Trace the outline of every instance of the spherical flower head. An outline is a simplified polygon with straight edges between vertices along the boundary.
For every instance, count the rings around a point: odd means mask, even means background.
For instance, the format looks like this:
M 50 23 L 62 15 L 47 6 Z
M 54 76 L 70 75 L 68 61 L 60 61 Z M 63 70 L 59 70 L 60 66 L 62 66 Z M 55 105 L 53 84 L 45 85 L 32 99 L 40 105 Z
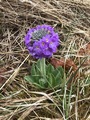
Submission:
M 29 30 L 26 35 L 25 38 L 25 44 L 31 55 L 36 58 L 48 58 L 52 56 L 54 52 L 55 53 L 57 50 L 57 48 L 59 44 L 59 38 L 58 34 L 54 32 L 54 28 L 49 25 L 39 25 L 34 28 L 30 29 Z

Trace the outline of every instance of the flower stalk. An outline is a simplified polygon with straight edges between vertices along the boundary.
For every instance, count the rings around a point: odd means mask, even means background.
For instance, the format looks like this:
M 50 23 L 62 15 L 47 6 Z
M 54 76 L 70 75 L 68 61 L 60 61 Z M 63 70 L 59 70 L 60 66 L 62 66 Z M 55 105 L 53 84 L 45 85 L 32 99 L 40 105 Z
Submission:
M 45 62 L 45 58 L 41 58 L 43 59 L 40 59 L 40 69 L 42 76 L 44 76 L 45 78 L 46 74 L 46 67 Z

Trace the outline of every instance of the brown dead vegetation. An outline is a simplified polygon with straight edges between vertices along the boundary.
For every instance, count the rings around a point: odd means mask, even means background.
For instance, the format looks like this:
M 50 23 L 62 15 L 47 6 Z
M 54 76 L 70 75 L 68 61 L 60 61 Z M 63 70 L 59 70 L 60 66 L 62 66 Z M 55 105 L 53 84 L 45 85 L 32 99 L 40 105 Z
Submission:
M 34 59 L 29 55 L 27 50 L 24 44 L 24 37 L 28 29 L 35 26 L 39 24 L 49 24 L 53 26 L 60 36 L 61 45 L 58 51 L 54 56 L 61 60 L 61 58 L 68 59 L 72 59 L 77 67 L 80 66 L 82 59 L 86 58 L 85 64 L 90 60 L 90 54 L 88 55 L 85 53 L 81 55 L 77 53 L 82 52 L 83 46 L 88 44 L 90 41 L 90 4 L 83 4 L 83 2 L 78 2 L 71 0 L 1 0 L 0 3 L 0 120 L 56 120 L 63 120 L 64 116 L 65 115 L 61 112 L 63 107 L 59 108 L 58 105 L 61 102 L 56 99 L 54 92 L 50 91 L 45 93 L 43 92 L 34 92 L 38 90 L 32 86 L 24 81 L 24 76 L 30 71 L 30 67 Z M 76 88 L 78 92 L 76 93 L 76 97 L 71 104 L 72 109 L 70 111 L 68 120 L 74 120 L 77 118 L 81 120 L 87 118 L 90 112 L 90 93 L 86 91 L 86 95 L 83 96 L 83 90 Z M 81 66 L 79 73 L 79 77 L 83 80 L 86 76 L 90 75 L 90 66 L 89 64 L 86 66 Z M 69 73 L 72 71 L 68 71 Z M 90 49 L 90 47 L 87 48 Z M 57 92 L 58 95 L 58 91 Z

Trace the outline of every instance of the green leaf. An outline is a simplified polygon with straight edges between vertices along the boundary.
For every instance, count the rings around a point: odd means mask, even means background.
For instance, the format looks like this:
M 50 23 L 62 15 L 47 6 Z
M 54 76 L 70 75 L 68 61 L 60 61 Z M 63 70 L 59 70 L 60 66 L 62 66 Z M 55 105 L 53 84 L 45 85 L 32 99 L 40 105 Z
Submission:
M 52 73 L 56 78 L 56 76 L 58 73 L 59 72 L 58 69 L 55 69 Z M 61 74 L 60 73 L 60 75 L 61 75 Z
M 32 76 L 28 75 L 24 77 L 25 80 L 29 82 L 35 86 L 39 88 L 45 89 L 45 87 L 41 85 L 40 86 L 39 79 L 40 76 Z M 38 77 L 37 80 L 36 79 L 35 81 L 36 77 Z
M 34 84 L 37 88 L 46 89 L 47 89 L 44 85 L 44 88 L 42 85 L 35 83 Z
M 50 75 L 47 77 L 49 77 L 48 82 L 48 87 L 51 88 L 56 88 L 60 86 L 60 78 L 58 79 L 55 78 L 57 77 L 52 74 L 48 74 Z
M 24 77 L 25 80 L 32 83 L 37 83 L 38 84 L 39 83 L 39 79 L 42 77 L 38 75 L 33 76 L 35 75 L 28 75 Z
M 56 76 L 53 75 L 53 74 L 51 74 L 52 75 L 52 87 L 55 87 L 59 85 L 58 81 L 57 81 Z M 58 80 L 59 80 L 59 79 Z
M 56 79 L 57 84 L 60 84 L 61 82 L 61 74 L 59 70 L 55 77 Z
M 60 71 L 61 76 L 63 79 L 64 75 L 64 69 L 62 67 L 58 67 L 57 70 Z
M 40 79 L 39 80 L 39 85 L 43 87 L 43 88 L 47 88 L 47 83 L 46 79 L 42 78 Z
M 36 76 L 32 76 L 33 81 L 39 84 L 39 80 L 41 77 L 41 75 L 34 75 Z
M 29 82 L 34 83 L 34 81 L 32 77 L 33 76 L 28 75 L 24 77 L 25 80 Z
M 50 64 L 47 66 L 46 67 L 46 73 L 48 76 L 48 73 L 52 73 L 54 71 L 54 67 Z
M 48 77 L 47 81 L 48 79 L 48 86 L 49 88 L 54 87 L 55 87 L 56 83 L 56 81 L 55 76 L 51 73 L 49 73 L 47 79 Z
M 56 81 L 58 79 L 60 79 L 61 75 L 60 71 L 58 71 L 55 77 L 56 77 Z
M 35 64 L 33 63 L 31 70 L 31 75 L 36 75 L 37 73 L 36 74 Z
M 61 87 L 63 87 L 65 85 L 66 81 L 66 75 L 63 68 L 61 67 L 59 67 L 55 69 L 54 73 L 53 73 L 56 78 L 57 84 Z
M 48 77 L 47 81 L 48 79 L 47 83 L 48 81 L 48 87 L 51 88 L 52 86 L 52 81 L 53 79 L 51 73 L 49 73 L 47 79 Z

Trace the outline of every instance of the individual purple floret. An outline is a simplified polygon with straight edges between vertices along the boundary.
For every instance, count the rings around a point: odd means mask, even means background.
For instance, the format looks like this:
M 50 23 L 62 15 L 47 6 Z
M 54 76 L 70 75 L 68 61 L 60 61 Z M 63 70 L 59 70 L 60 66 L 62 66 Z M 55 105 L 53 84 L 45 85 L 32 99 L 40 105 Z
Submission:
M 53 27 L 52 27 L 49 25 L 39 25 L 34 28 L 30 29 L 29 30 L 25 37 L 25 44 L 31 55 L 36 58 L 48 58 L 52 56 L 53 54 L 54 53 L 55 53 L 59 44 L 59 37 L 57 33 L 55 33 Z

